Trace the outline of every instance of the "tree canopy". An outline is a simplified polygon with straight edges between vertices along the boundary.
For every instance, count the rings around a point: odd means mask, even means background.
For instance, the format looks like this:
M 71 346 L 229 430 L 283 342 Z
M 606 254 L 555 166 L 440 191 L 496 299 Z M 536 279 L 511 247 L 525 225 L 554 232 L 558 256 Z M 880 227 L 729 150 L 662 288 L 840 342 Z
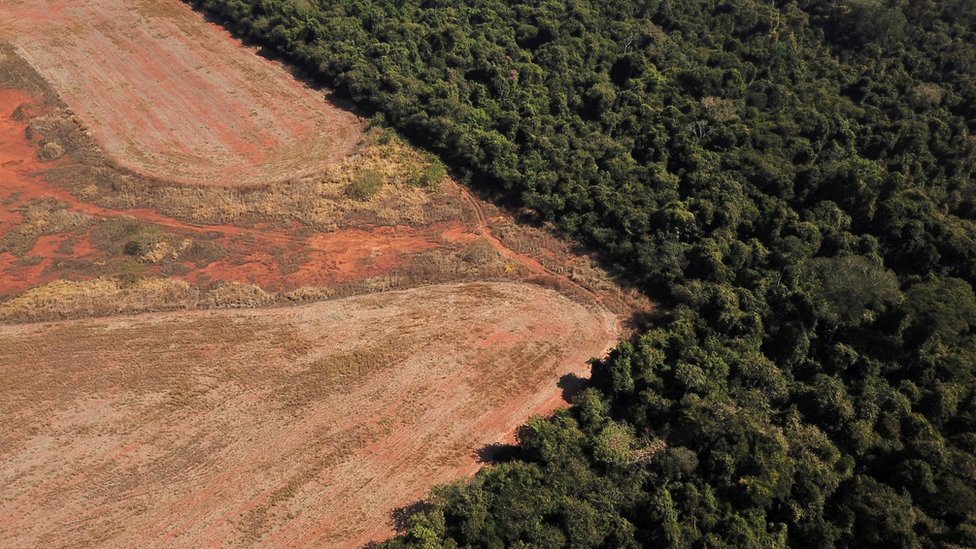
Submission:
M 670 311 L 665 319 L 594 366 L 592 387 L 581 394 L 571 409 L 525 425 L 514 459 L 482 471 L 470 482 L 437 489 L 433 507 L 388 547 L 598 547 L 675 546 L 744 547 L 976 547 L 976 297 L 976 187 L 976 2 L 972 0 L 471 0 L 193 0 L 241 35 L 268 46 L 440 156 L 458 173 L 535 211 L 567 233 L 605 252 L 606 262 L 639 282 Z

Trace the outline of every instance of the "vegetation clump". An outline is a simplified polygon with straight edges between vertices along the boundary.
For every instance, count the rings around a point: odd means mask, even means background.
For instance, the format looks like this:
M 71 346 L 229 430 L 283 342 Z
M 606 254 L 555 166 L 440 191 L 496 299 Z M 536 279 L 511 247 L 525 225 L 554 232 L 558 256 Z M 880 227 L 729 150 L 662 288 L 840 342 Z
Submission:
M 50 162 L 59 159 L 64 153 L 64 148 L 59 144 L 55 142 L 48 142 L 39 149 L 37 153 L 37 158 L 42 162 Z
M 361 169 L 354 174 L 351 182 L 346 190 L 347 194 L 351 197 L 358 200 L 368 200 L 375 196 L 383 187 L 385 178 L 382 173 L 377 170 L 369 169 Z
M 430 157 L 422 167 L 412 166 L 407 181 L 410 185 L 435 191 L 439 190 L 443 182 L 447 177 L 447 168 L 440 160 L 435 157 Z

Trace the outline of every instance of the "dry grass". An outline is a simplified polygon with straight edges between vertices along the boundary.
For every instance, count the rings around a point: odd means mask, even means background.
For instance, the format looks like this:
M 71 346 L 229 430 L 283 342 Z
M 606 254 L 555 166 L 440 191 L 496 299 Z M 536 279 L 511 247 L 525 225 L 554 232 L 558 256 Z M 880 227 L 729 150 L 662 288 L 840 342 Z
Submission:
M 423 225 L 460 218 L 461 209 L 436 186 L 417 186 L 409 178 L 411 173 L 427 170 L 434 161 L 405 144 L 402 139 L 378 128 L 367 134 L 354 153 L 315 176 L 250 189 L 209 187 L 176 186 L 160 184 L 117 168 L 101 156 L 97 145 L 75 118 L 62 109 L 31 122 L 31 137 L 42 145 L 56 142 L 72 160 L 48 170 L 43 176 L 50 182 L 69 189 L 81 199 L 112 209 L 149 208 L 178 219 L 202 224 L 249 223 L 264 221 L 297 221 L 318 230 L 331 230 L 366 223 L 378 225 Z M 364 192 L 351 192 L 358 174 L 373 174 L 370 179 L 388 182 L 384 185 L 372 185 Z
M 23 58 L 17 55 L 12 45 L 6 42 L 0 36 L 0 87 L 6 88 L 19 89 L 24 91 L 35 97 L 44 98 L 49 106 L 61 105 L 56 94 L 48 83 L 38 75 Z
M 78 282 L 68 281 L 56 281 L 28 291 L 0 304 L 0 322 L 29 322 L 137 312 L 182 309 L 188 304 L 199 301 L 198 291 L 183 281 L 154 279 L 142 280 L 132 285 L 126 285 L 112 279 L 98 279 L 91 281 Z
M 368 377 L 394 365 L 407 357 L 403 356 L 404 342 L 395 340 L 379 340 L 345 351 L 317 358 L 312 361 L 290 376 L 289 380 L 280 387 L 276 396 L 284 408 L 295 411 L 316 402 L 326 401 L 330 395 L 353 392 L 358 385 L 368 382 Z
M 0 236 L 0 253 L 8 252 L 19 256 L 31 250 L 39 237 L 77 230 L 85 227 L 92 223 L 93 219 L 85 214 L 69 210 L 65 204 L 51 199 L 40 199 L 32 201 L 21 209 L 22 222 L 7 232 Z
M 275 303 L 279 299 L 277 295 L 263 290 L 256 286 L 234 282 L 222 284 L 206 293 L 206 302 L 210 308 L 249 308 L 265 306 Z
M 165 233 L 151 233 L 159 240 L 138 258 L 114 264 L 119 275 L 84 281 L 58 280 L 29 290 L 0 303 L 0 323 L 12 324 L 163 311 L 263 307 L 279 304 L 319 301 L 412 288 L 417 286 L 458 281 L 496 280 L 511 276 L 516 279 L 522 272 L 511 268 L 497 253 L 476 242 L 460 254 L 453 251 L 437 249 L 416 254 L 407 265 L 388 274 L 365 278 L 329 287 L 304 287 L 282 292 L 267 291 L 255 285 L 232 282 L 219 283 L 211 287 L 191 284 L 177 278 L 164 278 L 147 275 L 146 264 L 154 260 L 158 249 L 171 250 L 168 237 Z M 185 260 L 193 257 L 178 256 L 193 251 L 198 245 L 196 240 L 187 245 L 185 239 L 181 247 L 187 251 L 168 251 L 163 266 L 176 255 Z M 116 244 L 127 241 L 123 237 L 113 240 Z
M 203 308 L 246 308 L 266 306 L 292 298 L 307 300 L 310 294 L 289 294 L 288 298 L 261 289 L 256 286 L 238 283 L 222 283 L 208 290 L 174 278 L 142 278 L 136 277 L 101 278 L 88 281 L 72 281 L 58 280 L 27 291 L 0 304 L 0 323 L 22 323 L 149 312 L 198 309 Z

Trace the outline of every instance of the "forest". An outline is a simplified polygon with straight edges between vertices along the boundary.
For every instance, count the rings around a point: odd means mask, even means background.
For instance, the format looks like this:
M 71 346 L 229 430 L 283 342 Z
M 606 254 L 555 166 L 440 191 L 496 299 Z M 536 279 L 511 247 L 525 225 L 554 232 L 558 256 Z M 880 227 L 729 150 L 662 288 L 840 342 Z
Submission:
M 385 547 L 976 547 L 976 252 L 976 0 L 297 0 L 191 0 L 237 34 L 274 52 L 440 157 L 473 185 L 535 213 L 539 220 L 601 252 L 605 263 L 660 303 L 660 318 L 593 367 L 593 380 L 568 410 L 523 425 L 511 455 L 469 481 L 435 489 L 428 511 L 414 515 L 405 531 Z

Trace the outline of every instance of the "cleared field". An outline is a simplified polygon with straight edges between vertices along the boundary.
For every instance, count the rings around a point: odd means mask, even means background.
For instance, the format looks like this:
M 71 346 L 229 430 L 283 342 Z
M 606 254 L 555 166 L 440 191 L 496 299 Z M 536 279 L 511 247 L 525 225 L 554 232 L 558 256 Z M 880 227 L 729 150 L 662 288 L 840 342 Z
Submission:
M 217 26 L 208 23 L 179 1 L 67 0 L 0 0 L 0 37 L 14 44 L 17 50 L 59 93 L 116 163 L 139 174 L 166 181 L 191 184 L 229 186 L 265 184 L 314 173 L 349 154 L 361 136 L 358 118 L 328 102 L 321 91 L 310 90 L 279 65 L 252 53 Z
M 190 312 L 0 327 L 0 416 L 5 419 L 0 438 L 0 536 L 6 546 L 88 546 L 99 543 L 117 546 L 357 546 L 390 533 L 394 509 L 411 504 L 433 485 L 473 473 L 479 465 L 473 450 L 505 439 L 530 414 L 548 411 L 561 402 L 560 376 L 585 375 L 585 359 L 603 354 L 618 336 L 612 316 L 536 286 L 512 283 L 478 283 L 427 287 L 281 309 Z

